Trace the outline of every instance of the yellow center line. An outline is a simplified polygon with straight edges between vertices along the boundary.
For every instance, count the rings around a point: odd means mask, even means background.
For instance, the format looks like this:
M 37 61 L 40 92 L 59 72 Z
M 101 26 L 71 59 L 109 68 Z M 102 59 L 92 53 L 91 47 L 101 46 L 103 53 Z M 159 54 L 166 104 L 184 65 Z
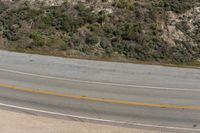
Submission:
M 29 88 L 20 87 L 11 85 L 4 84 L 0 84 L 0 88 L 1 87 L 8 89 L 11 89 L 21 91 L 33 93 L 39 94 L 52 95 L 52 96 L 65 97 L 75 99 L 81 100 L 85 100 L 97 102 L 111 103 L 118 104 L 131 105 L 135 105 L 149 107 L 169 108 L 180 109 L 187 109 L 196 110 L 200 110 L 200 106 L 183 106 L 168 104 L 157 104 L 151 103 L 137 102 L 131 101 L 117 100 L 101 98 L 92 97 L 86 96 L 76 95 L 68 93 L 58 93 L 53 91 L 37 89 Z

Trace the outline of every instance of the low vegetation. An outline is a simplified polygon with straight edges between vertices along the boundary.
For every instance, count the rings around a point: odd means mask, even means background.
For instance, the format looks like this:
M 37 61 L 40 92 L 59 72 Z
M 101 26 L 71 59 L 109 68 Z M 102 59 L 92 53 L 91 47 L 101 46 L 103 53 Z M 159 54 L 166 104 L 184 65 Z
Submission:
M 87 0 L 87 1 L 74 4 L 67 2 L 57 6 L 42 6 L 35 7 L 29 2 L 24 2 L 19 5 L 14 7 L 15 3 L 10 5 L 0 2 L 0 37 L 1 35 L 0 48 L 24 51 L 33 51 L 48 54 L 53 54 L 63 56 L 83 57 L 108 58 L 118 57 L 132 60 L 147 61 L 154 61 L 172 63 L 186 63 L 195 62 L 200 59 L 200 35 L 199 31 L 200 21 L 197 21 L 193 24 L 196 34 L 189 33 L 191 27 L 183 21 L 177 22 L 175 27 L 179 33 L 178 28 L 185 35 L 190 36 L 189 41 L 178 38 L 180 37 L 170 38 L 172 43 L 165 37 L 165 29 L 169 24 L 169 12 L 178 16 L 187 13 L 189 10 L 194 9 L 198 2 L 195 0 L 139 0 L 118 0 L 111 2 L 104 0 L 99 1 L 95 4 L 94 2 Z

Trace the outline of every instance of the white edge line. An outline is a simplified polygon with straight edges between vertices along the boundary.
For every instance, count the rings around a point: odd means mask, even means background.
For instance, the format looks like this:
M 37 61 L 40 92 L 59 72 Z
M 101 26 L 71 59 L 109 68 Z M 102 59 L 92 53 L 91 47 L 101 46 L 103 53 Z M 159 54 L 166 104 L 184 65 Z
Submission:
M 82 119 L 100 122 L 104 122 L 116 124 L 130 125 L 135 126 L 140 126 L 154 128 L 169 129 L 173 130 L 177 130 L 194 131 L 200 131 L 200 129 L 185 128 L 177 127 L 171 127 L 155 125 L 145 124 L 137 123 L 133 123 L 117 121 L 113 120 L 101 119 L 89 117 L 80 116 L 67 114 L 54 112 L 42 110 L 30 108 L 24 107 L 13 105 L 8 104 L 0 103 L 0 106 L 11 108 L 22 110 L 30 111 L 35 112 L 48 114 L 50 115 L 54 115 L 68 117 Z
M 142 86 L 131 84 L 123 84 L 104 82 L 93 81 L 81 80 L 76 79 L 64 78 L 56 77 L 52 76 L 42 75 L 30 73 L 18 71 L 6 69 L 0 68 L 0 71 L 6 72 L 19 74 L 24 75 L 32 76 L 37 77 L 49 79 L 59 80 L 66 81 L 78 82 L 83 83 L 93 84 L 106 85 L 116 86 L 123 87 L 128 87 L 143 88 L 150 89 L 165 90 L 183 91 L 189 91 L 200 92 L 200 89 L 189 89 L 177 88 L 161 87 L 146 86 Z

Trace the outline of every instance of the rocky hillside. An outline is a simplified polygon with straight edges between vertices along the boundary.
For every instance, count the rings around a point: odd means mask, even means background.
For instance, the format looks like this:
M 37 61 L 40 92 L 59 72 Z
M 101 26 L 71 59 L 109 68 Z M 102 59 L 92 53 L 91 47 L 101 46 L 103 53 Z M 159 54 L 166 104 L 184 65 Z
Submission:
M 10 0 L 1 0 L 0 5 L 0 48 L 5 49 L 56 55 L 61 56 L 84 58 L 92 58 L 101 59 L 108 58 L 126 60 L 153 61 L 169 63 L 199 63 L 200 57 L 200 0 L 94 0 Z

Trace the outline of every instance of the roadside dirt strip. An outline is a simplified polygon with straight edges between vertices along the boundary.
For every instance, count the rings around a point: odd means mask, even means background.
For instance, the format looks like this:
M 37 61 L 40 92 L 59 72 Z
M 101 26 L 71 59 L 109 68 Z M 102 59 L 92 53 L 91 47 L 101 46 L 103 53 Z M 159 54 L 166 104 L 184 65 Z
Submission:
M 12 112 L 5 110 L 0 110 L 0 119 L 1 117 L 0 126 L 0 133 L 168 133 L 170 132 L 157 131 L 153 131 L 129 128 L 113 126 L 109 126 L 98 124 L 94 124 L 82 122 L 63 120 L 59 119 L 49 118 L 41 116 L 38 116 L 27 114 L 16 112 Z

